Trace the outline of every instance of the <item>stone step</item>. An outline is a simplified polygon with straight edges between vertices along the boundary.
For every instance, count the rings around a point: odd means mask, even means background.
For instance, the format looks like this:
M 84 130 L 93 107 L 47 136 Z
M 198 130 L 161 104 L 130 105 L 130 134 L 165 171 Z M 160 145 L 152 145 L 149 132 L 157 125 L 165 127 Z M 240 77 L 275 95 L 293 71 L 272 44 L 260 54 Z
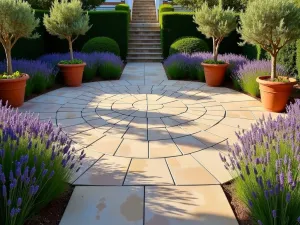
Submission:
M 146 12 L 142 12 L 138 11 L 140 12 L 133 11 L 132 14 L 132 16 L 156 16 L 156 13 L 154 12 L 144 11 Z
M 156 15 L 132 15 L 132 18 L 136 18 L 147 19 L 151 19 L 155 18 L 156 20 Z
M 132 32 L 160 32 L 160 27 L 131 27 L 131 25 L 129 31 Z
M 129 37 L 129 39 L 144 39 L 142 40 L 147 39 L 156 39 L 160 40 L 160 34 L 158 33 L 159 34 L 155 34 L 139 35 L 134 35 L 130 34 Z
M 146 47 L 138 48 L 133 48 L 129 47 L 128 50 L 128 54 L 143 53 L 160 53 L 161 55 L 161 48 Z
M 133 9 L 139 8 L 150 9 L 155 9 L 155 4 L 153 3 L 154 4 L 150 3 L 133 3 Z
M 149 52 L 135 52 L 131 53 L 128 53 L 127 57 L 145 57 L 143 58 L 150 57 L 162 57 L 162 53 L 160 52 L 151 52 L 153 53 Z
M 161 48 L 161 43 L 159 42 L 149 42 L 145 43 L 129 43 L 129 48 Z
M 127 61 L 130 62 L 162 62 L 163 60 L 163 58 L 161 57 L 127 57 Z
M 148 19 L 144 20 L 140 19 L 136 20 L 138 19 L 134 19 L 130 22 L 135 23 L 146 23 L 144 22 L 149 23 L 153 23 L 158 21 L 153 19 L 152 20 Z
M 155 35 L 160 36 L 160 31 L 158 30 L 129 30 L 129 32 L 131 36 L 136 35 L 138 36 L 141 35 L 145 36 L 150 35 Z
M 153 43 L 159 43 L 159 45 L 161 41 L 160 38 L 146 39 L 142 39 L 130 38 L 129 41 L 129 43 L 144 43 L 148 42 Z
M 157 23 L 130 23 L 130 28 L 152 28 L 150 29 L 154 28 L 158 29 L 160 28 L 160 24 L 156 22 Z
M 133 17 L 132 20 L 133 22 L 137 21 L 141 21 L 152 22 L 150 21 L 156 22 L 157 21 L 156 17 L 149 18 L 139 17 Z

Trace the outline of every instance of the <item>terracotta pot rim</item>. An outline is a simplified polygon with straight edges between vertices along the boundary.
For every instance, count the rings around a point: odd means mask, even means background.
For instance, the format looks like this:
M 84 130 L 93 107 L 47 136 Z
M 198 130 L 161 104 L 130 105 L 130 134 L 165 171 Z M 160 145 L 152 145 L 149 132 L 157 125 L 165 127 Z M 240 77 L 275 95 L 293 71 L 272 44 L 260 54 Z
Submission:
M 0 79 L 0 83 L 12 83 L 19 82 L 24 80 L 28 80 L 30 77 L 28 74 L 24 73 L 21 74 L 23 75 L 18 78 L 10 79 Z
M 229 65 L 229 63 L 219 64 L 215 64 L 201 63 L 202 66 L 209 67 L 228 67 Z
M 62 64 L 58 63 L 58 66 L 61 67 L 79 67 L 86 66 L 86 63 L 84 62 L 80 64 Z
M 288 78 L 290 82 L 277 82 L 266 80 L 268 79 L 272 76 L 260 76 L 256 78 L 256 81 L 260 84 L 270 86 L 280 85 L 284 85 L 293 86 L 298 83 L 296 79 L 294 78 Z

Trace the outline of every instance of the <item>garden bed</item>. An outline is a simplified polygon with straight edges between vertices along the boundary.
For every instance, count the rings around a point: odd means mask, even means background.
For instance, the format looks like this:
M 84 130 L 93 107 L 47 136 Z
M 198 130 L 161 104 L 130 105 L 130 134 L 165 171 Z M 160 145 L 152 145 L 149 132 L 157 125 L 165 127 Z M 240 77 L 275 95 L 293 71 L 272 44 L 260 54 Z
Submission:
M 65 210 L 67 206 L 73 192 L 74 188 L 73 186 L 70 186 L 61 197 L 58 198 L 49 203 L 46 207 L 41 210 L 39 214 L 36 215 L 32 218 L 27 221 L 24 225 L 59 225 Z
M 222 185 L 223 190 L 227 198 L 228 202 L 229 202 L 234 213 L 238 221 L 239 225 L 254 225 L 251 220 L 248 209 L 246 207 L 234 194 L 235 192 L 234 182 L 229 182 L 229 183 Z

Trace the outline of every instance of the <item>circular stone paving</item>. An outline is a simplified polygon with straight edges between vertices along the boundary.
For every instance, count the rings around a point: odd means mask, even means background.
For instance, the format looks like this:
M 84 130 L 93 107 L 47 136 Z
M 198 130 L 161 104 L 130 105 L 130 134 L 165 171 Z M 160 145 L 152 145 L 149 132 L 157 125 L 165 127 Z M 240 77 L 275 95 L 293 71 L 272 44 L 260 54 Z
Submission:
M 219 151 L 226 152 L 226 140 L 230 143 L 236 141 L 235 131 L 246 129 L 265 113 L 260 102 L 246 95 L 224 87 L 215 88 L 209 87 L 204 83 L 179 81 L 162 81 L 157 84 L 139 84 L 121 79 L 120 81 L 112 81 L 87 83 L 77 88 L 62 88 L 38 97 L 26 102 L 20 111 L 28 111 L 40 113 L 40 119 L 47 119 L 51 117 L 54 123 L 61 126 L 64 132 L 68 133 L 78 149 L 85 148 L 87 156 L 87 164 L 82 172 L 93 165 L 76 183 L 81 184 L 129 185 L 136 184 L 157 184 L 161 185 L 176 184 L 212 184 L 225 182 L 231 179 L 219 159 Z M 202 174 L 199 178 L 198 174 Z

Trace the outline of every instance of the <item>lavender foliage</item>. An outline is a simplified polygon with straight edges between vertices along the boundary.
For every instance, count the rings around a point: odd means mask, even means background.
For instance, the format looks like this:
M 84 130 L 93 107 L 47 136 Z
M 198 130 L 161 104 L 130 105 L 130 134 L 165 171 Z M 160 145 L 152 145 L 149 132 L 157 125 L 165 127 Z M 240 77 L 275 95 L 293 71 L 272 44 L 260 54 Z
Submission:
M 102 77 L 104 78 L 112 73 L 112 77 L 116 72 L 119 76 L 119 70 L 122 70 L 123 64 L 123 63 L 120 57 L 113 54 L 114 53 L 101 52 L 103 53 L 98 52 L 88 53 L 74 52 L 74 58 L 80 59 L 84 61 L 86 64 L 85 71 L 84 69 L 83 80 L 88 81 L 95 77 L 98 74 Z M 69 53 L 54 53 L 50 54 L 44 55 L 39 58 L 40 60 L 49 64 L 54 68 L 57 68 L 57 64 L 62 60 L 68 60 L 69 58 Z M 110 65 L 106 67 L 112 68 L 113 73 L 110 70 L 106 72 L 108 73 L 99 74 L 99 71 L 104 64 L 108 64 Z
M 237 69 L 233 70 L 232 77 L 233 80 L 237 82 L 243 91 L 252 95 L 253 96 L 259 97 L 260 93 L 259 89 L 259 85 L 256 81 L 256 78 L 260 76 L 265 76 L 270 75 L 271 71 L 271 62 L 266 60 L 256 60 L 252 61 L 249 61 L 239 66 L 238 67 Z M 277 72 L 278 76 L 283 76 L 287 74 L 288 74 L 284 67 L 277 65 Z
M 252 125 L 251 130 L 242 132 L 237 134 L 239 142 L 230 147 L 228 156 L 220 155 L 221 159 L 225 163 L 225 167 L 235 176 L 237 176 L 236 183 L 236 189 L 238 197 L 247 205 L 255 221 L 260 221 L 260 224 L 271 225 L 294 225 L 299 223 L 300 214 L 299 210 L 300 206 L 300 176 L 299 172 L 300 168 L 300 100 L 297 100 L 295 103 L 287 107 L 287 116 L 279 116 L 275 119 L 262 117 L 256 124 Z
M 54 83 L 55 77 L 57 73 L 57 71 L 53 70 L 53 68 L 46 63 L 42 61 L 38 60 L 25 60 L 22 59 L 18 60 L 12 60 L 12 64 L 14 69 L 19 72 L 28 74 L 31 78 L 27 81 L 26 90 L 26 95 L 30 95 L 32 93 L 41 93 L 47 88 L 51 87 Z M 6 63 L 7 62 L 4 61 L 0 62 L 0 72 L 2 71 L 6 71 Z
M 212 53 L 206 52 L 197 52 L 199 53 L 194 53 L 190 55 L 188 54 L 180 53 L 169 56 L 164 62 L 164 67 L 165 65 L 167 75 L 173 79 L 187 79 L 203 81 L 205 80 L 203 68 L 200 64 L 205 60 L 212 58 Z M 228 62 L 230 65 L 227 71 L 228 75 L 236 72 L 241 65 L 245 64 L 248 60 L 244 56 L 232 54 L 226 54 L 222 55 L 219 55 L 219 59 L 223 61 Z
M 59 196 L 65 189 L 66 183 L 74 171 L 78 170 L 81 162 L 86 153 L 75 154 L 75 149 L 71 147 L 71 140 L 62 132 L 61 128 L 54 127 L 51 121 L 47 122 L 40 122 L 37 116 L 27 113 L 18 113 L 18 111 L 2 105 L 0 100 L 0 200 L 0 224 L 7 225 L 23 225 L 26 219 L 41 208 L 47 204 L 54 198 Z

